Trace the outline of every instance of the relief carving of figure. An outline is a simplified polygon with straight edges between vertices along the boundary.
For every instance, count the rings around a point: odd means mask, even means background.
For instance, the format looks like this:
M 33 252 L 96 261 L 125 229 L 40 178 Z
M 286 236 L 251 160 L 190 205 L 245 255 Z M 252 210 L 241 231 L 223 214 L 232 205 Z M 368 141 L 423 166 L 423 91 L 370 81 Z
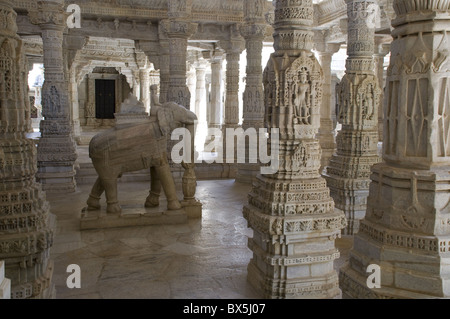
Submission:
M 363 109 L 363 119 L 368 120 L 372 120 L 373 118 L 375 108 L 374 104 L 373 87 L 369 86 L 367 90 L 366 94 L 363 95 L 363 99 L 362 103 Z
M 309 108 L 310 108 L 307 97 L 308 95 L 309 84 L 307 80 L 307 74 L 303 71 L 300 76 L 300 83 L 294 83 L 293 92 L 294 90 L 294 107 L 295 115 L 298 124 L 306 124 L 306 125 L 310 124 L 310 112 Z

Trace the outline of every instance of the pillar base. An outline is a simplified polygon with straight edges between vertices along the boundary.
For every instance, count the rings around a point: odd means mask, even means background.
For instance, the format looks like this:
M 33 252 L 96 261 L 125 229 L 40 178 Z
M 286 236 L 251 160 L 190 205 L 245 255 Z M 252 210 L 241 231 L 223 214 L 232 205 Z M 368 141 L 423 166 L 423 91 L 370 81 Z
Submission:
M 71 193 L 76 192 L 77 187 L 75 177 L 76 173 L 74 168 L 74 164 L 69 166 L 39 166 L 36 176 L 38 182 L 41 183 L 43 190 L 49 193 L 61 194 L 62 193 Z
M 254 259 L 252 259 L 248 266 L 248 274 L 247 281 L 261 294 L 264 299 L 342 299 L 342 293 L 338 286 L 338 277 L 336 273 L 331 273 L 325 277 L 317 278 L 311 277 L 299 279 L 280 279 L 264 274 L 258 267 Z
M 355 235 L 353 248 L 350 252 L 348 265 L 341 269 L 341 288 L 346 295 L 355 298 L 450 298 L 450 272 L 448 268 L 450 261 L 450 230 L 447 216 L 450 211 L 448 188 L 450 188 L 450 175 L 447 167 L 433 168 L 428 171 L 399 168 L 383 163 L 372 167 L 372 179 L 365 218 L 361 221 L 359 232 Z M 368 265 L 378 265 L 380 269 L 380 289 L 368 290 L 366 283 Z
M 346 221 L 342 213 L 334 211 L 334 204 L 326 187 L 326 182 L 321 178 L 302 180 L 282 180 L 272 179 L 259 175 L 253 185 L 253 189 L 249 196 L 249 203 L 243 208 L 244 217 L 249 223 L 253 230 L 253 238 L 249 239 L 248 246 L 253 252 L 253 257 L 248 268 L 248 281 L 266 298 L 315 298 L 340 298 L 341 294 L 338 285 L 338 279 L 334 266 L 334 261 L 340 256 L 339 252 L 335 247 L 335 240 L 346 225 Z
M 24 284 L 13 285 L 11 289 L 11 299 L 56 299 L 56 292 L 54 284 L 52 282 L 53 273 L 54 269 L 54 264 L 52 260 L 47 261 L 47 266 L 43 274 L 32 282 L 28 282 Z M 35 265 L 34 268 L 38 269 L 42 266 L 39 265 Z
M 187 200 L 189 201 L 184 200 L 186 201 L 181 201 L 181 204 L 186 213 L 188 218 L 191 219 L 201 219 L 202 217 L 202 203 L 196 200 Z

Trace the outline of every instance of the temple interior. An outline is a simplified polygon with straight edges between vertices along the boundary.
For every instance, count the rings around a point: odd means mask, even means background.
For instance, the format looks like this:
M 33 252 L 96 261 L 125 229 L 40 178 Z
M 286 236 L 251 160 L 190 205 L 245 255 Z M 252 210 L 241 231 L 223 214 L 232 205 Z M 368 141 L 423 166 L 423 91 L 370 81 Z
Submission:
M 427 299 L 450 298 L 450 0 L 62 0 L 0 0 L 0 299 Z

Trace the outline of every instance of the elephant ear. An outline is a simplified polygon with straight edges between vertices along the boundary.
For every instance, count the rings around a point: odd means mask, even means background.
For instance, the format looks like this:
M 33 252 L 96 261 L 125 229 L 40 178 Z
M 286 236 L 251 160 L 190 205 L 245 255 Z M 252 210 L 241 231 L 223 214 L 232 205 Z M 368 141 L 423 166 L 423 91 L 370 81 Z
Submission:
M 169 109 L 165 108 L 160 108 L 157 113 L 157 117 L 160 128 L 161 133 L 165 136 L 171 133 L 172 129 L 172 124 L 173 126 L 174 120 L 173 111 Z

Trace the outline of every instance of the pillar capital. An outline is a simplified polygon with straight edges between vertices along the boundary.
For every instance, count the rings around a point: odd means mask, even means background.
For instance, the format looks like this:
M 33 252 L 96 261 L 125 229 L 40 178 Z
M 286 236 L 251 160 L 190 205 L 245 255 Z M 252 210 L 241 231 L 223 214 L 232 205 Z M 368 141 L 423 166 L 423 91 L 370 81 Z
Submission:
M 234 38 L 229 40 L 220 41 L 220 47 L 224 50 L 227 55 L 232 54 L 240 54 L 244 51 L 245 47 L 245 43 L 244 39 L 238 38 Z
M 40 25 L 41 28 L 50 29 L 56 28 L 63 29 L 66 27 L 65 23 L 68 16 L 64 9 L 64 0 L 42 0 L 37 2 L 37 10 L 28 12 L 29 17 L 32 24 Z
M 320 55 L 331 55 L 331 56 L 339 51 L 341 47 L 341 44 L 339 43 L 329 43 L 323 42 L 325 43 L 315 43 L 315 49 L 318 53 Z
M 376 38 L 375 45 L 375 50 L 374 55 L 377 56 L 384 57 L 391 52 L 391 43 L 389 42 L 385 42 L 385 40 L 381 40 L 378 38 Z
M 250 40 L 261 41 L 265 38 L 266 34 L 267 26 L 266 24 L 246 23 L 240 26 L 240 33 L 245 40 Z
M 198 24 L 190 22 L 186 20 L 176 19 L 166 19 L 160 21 L 160 32 L 167 35 L 169 39 L 173 38 L 177 38 L 188 39 L 196 33 L 198 28 Z

